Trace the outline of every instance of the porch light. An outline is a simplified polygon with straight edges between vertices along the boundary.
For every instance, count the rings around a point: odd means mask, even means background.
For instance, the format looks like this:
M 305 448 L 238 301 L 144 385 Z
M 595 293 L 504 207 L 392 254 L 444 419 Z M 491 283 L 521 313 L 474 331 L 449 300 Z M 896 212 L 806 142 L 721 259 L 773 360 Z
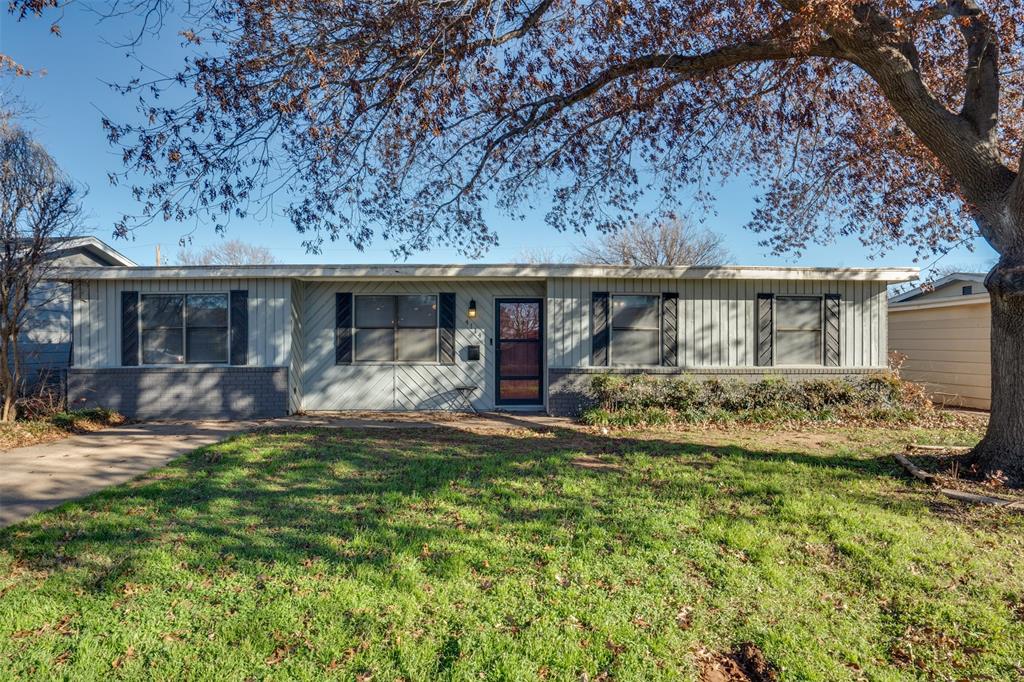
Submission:
M 476 304 L 475 300 L 471 299 L 469 303 L 468 311 L 467 312 L 468 318 L 475 318 L 477 314 Z

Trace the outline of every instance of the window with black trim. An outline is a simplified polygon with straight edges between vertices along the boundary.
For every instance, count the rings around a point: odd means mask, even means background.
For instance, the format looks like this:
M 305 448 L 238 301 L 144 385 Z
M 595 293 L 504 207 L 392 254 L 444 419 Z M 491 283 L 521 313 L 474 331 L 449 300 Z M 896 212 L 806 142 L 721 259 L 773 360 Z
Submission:
M 611 295 L 611 365 L 616 366 L 648 366 L 660 364 L 660 295 L 638 295 Z
M 822 365 L 822 297 L 776 296 L 775 321 L 775 365 Z
M 218 294 L 141 294 L 140 321 L 142 364 L 156 365 L 191 363 L 227 364 L 228 360 L 228 295 Z
M 972 285 L 962 286 L 962 295 L 969 296 L 969 295 L 973 295 L 973 287 Z
M 356 362 L 438 362 L 438 313 L 437 295 L 355 295 L 354 346 L 354 358 Z

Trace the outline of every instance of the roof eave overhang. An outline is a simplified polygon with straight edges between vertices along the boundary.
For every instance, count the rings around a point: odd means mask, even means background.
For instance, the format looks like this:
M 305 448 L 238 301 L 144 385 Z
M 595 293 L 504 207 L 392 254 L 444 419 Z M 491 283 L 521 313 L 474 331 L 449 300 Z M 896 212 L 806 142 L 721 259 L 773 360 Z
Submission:
M 921 301 L 914 300 L 902 302 L 889 302 L 888 309 L 892 312 L 897 312 L 911 310 L 918 310 L 953 307 L 969 305 L 990 304 L 990 297 L 988 293 L 985 293 L 939 299 L 928 299 Z
M 486 279 L 493 280 L 545 280 L 550 278 L 664 279 L 807 280 L 905 282 L 918 278 L 918 268 L 793 268 L 762 266 L 663 267 L 650 268 L 619 266 L 560 265 L 327 265 L 288 265 L 145 267 L 78 267 L 55 270 L 49 279 L 71 281 L 75 280 L 164 279 L 240 279 L 281 278 L 316 281 L 329 280 L 382 280 L 395 281 L 433 279 L 460 280 Z

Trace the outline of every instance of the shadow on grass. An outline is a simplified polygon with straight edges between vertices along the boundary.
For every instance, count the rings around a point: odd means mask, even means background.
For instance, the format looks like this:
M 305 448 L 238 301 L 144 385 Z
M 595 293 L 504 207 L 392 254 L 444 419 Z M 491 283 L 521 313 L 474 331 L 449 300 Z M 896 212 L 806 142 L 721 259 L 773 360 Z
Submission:
M 260 432 L 201 449 L 132 483 L 112 488 L 63 508 L 0 531 L 0 547 L 35 570 L 85 569 L 90 589 L 104 592 L 135 570 L 134 557 L 156 547 L 186 548 L 191 571 L 214 571 L 229 559 L 257 573 L 261 564 L 325 562 L 338 571 L 354 571 L 362 564 L 384 569 L 401 558 L 430 556 L 429 571 L 440 576 L 465 564 L 464 554 L 483 556 L 505 551 L 494 530 L 528 539 L 538 547 L 581 533 L 574 541 L 606 537 L 623 538 L 640 550 L 652 535 L 652 513 L 620 513 L 625 489 L 651 506 L 696 503 L 739 521 L 745 516 L 734 508 L 736 503 L 773 505 L 795 491 L 770 479 L 797 468 L 808 485 L 835 485 L 837 491 L 860 503 L 887 503 L 850 490 L 849 482 L 899 474 L 886 458 L 762 450 L 651 437 L 610 436 L 541 426 L 511 417 L 500 417 L 511 427 L 530 429 L 531 434 L 477 434 L 449 427 L 375 430 L 298 429 Z M 636 454 L 650 456 L 653 467 L 589 471 L 571 464 L 579 456 L 618 458 Z M 679 469 L 670 479 L 658 479 L 658 458 L 670 458 Z M 595 479 L 590 486 L 566 486 L 565 473 L 571 470 L 577 481 Z M 118 558 L 114 561 L 95 563 L 96 555 Z M 456 546 L 449 541 L 458 530 Z

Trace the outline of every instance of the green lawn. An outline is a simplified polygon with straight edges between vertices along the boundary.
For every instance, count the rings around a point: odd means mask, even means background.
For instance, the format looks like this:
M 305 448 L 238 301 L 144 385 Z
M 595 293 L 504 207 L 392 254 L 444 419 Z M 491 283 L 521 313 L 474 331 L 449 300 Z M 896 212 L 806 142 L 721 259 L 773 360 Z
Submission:
M 347 680 L 643 680 L 695 678 L 699 656 L 753 641 L 786 679 L 1010 679 L 1024 672 L 1024 517 L 939 500 L 925 487 L 907 482 L 887 455 L 909 440 L 968 444 L 977 435 L 967 432 L 866 429 L 777 432 L 737 428 L 727 431 L 602 435 L 571 431 L 467 433 L 453 428 L 269 433 L 246 436 L 195 452 L 138 480 L 0 531 L 0 676 L 17 678 L 308 679 L 330 676 Z

